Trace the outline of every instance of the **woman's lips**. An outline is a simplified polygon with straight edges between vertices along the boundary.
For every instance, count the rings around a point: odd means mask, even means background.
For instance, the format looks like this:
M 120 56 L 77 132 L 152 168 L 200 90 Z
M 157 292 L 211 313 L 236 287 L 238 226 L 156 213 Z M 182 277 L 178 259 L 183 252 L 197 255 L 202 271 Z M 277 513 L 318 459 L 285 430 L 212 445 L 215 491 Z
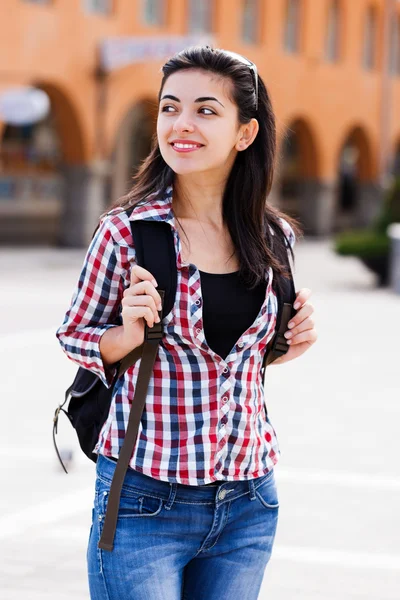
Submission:
M 182 153 L 193 152 L 202 148 L 204 146 L 200 145 L 180 144 L 172 143 L 171 145 L 173 149 L 177 152 Z

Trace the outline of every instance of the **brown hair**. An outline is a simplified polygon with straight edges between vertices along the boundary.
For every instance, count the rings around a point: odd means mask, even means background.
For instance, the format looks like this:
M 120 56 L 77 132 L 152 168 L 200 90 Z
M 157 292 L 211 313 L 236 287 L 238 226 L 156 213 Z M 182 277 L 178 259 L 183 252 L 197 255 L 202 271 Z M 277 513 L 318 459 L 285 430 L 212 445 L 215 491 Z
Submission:
M 223 198 L 223 219 L 227 226 L 239 259 L 240 269 L 239 274 L 251 290 L 265 279 L 265 268 L 271 267 L 276 275 L 287 276 L 287 271 L 282 259 L 286 251 L 279 217 L 283 218 L 291 225 L 297 238 L 302 235 L 299 222 L 267 203 L 272 184 L 276 158 L 276 132 L 275 117 L 269 95 L 262 78 L 258 75 L 258 109 L 254 104 L 254 86 L 251 72 L 248 66 L 221 50 L 203 46 L 194 46 L 186 49 L 170 58 L 162 68 L 163 76 L 158 97 L 160 101 L 164 85 L 170 75 L 180 70 L 199 69 L 217 74 L 232 81 L 232 99 L 237 105 L 240 125 L 247 123 L 253 118 L 258 118 L 259 130 L 254 141 L 245 151 L 239 152 L 226 182 Z M 156 133 L 153 138 L 151 151 L 141 165 L 133 179 L 133 186 L 129 193 L 113 204 L 111 208 L 120 207 L 124 210 L 146 201 L 149 196 L 157 192 L 163 195 L 168 187 L 174 184 L 175 174 L 161 156 Z M 277 234 L 272 237 L 268 225 Z M 292 259 L 294 255 L 290 247 Z

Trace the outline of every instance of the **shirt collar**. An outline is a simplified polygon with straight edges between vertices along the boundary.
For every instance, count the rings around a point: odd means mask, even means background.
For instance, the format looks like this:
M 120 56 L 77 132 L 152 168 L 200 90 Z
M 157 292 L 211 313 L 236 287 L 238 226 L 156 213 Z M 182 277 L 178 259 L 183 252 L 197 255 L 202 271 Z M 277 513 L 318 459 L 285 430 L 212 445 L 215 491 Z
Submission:
M 140 202 L 136 205 L 129 218 L 130 221 L 142 220 L 159 221 L 163 221 L 169 223 L 172 228 L 176 229 L 175 220 L 172 207 L 173 185 L 167 187 L 164 193 L 160 192 L 155 193 L 145 200 Z

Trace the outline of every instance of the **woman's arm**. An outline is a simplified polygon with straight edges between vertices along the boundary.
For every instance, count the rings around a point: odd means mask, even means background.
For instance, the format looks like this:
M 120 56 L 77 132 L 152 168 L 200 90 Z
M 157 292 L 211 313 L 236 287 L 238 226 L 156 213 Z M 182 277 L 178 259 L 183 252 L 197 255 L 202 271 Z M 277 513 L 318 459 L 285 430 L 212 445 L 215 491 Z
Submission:
M 55 333 L 64 351 L 70 360 L 98 375 L 108 388 L 112 383 L 115 369 L 109 367 L 134 348 L 135 340 L 132 340 L 132 348 L 118 345 L 122 338 L 122 326 L 118 325 L 117 320 L 124 290 L 123 285 L 124 267 L 121 263 L 121 257 L 118 245 L 114 240 L 111 229 L 114 227 L 107 216 L 96 233 L 88 249 L 74 294 L 63 323 Z M 100 342 L 107 331 L 107 338 L 101 344 L 102 350 L 100 350 Z

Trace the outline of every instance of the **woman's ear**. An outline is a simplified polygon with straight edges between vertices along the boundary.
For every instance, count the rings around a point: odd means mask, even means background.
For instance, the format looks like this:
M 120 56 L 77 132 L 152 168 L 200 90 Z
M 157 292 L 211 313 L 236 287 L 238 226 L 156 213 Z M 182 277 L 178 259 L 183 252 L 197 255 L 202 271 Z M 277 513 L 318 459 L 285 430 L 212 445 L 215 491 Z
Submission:
M 259 125 L 257 120 L 254 117 L 248 124 L 241 125 L 237 141 L 235 145 L 236 150 L 242 151 L 248 148 L 254 140 L 257 134 L 259 129 Z

